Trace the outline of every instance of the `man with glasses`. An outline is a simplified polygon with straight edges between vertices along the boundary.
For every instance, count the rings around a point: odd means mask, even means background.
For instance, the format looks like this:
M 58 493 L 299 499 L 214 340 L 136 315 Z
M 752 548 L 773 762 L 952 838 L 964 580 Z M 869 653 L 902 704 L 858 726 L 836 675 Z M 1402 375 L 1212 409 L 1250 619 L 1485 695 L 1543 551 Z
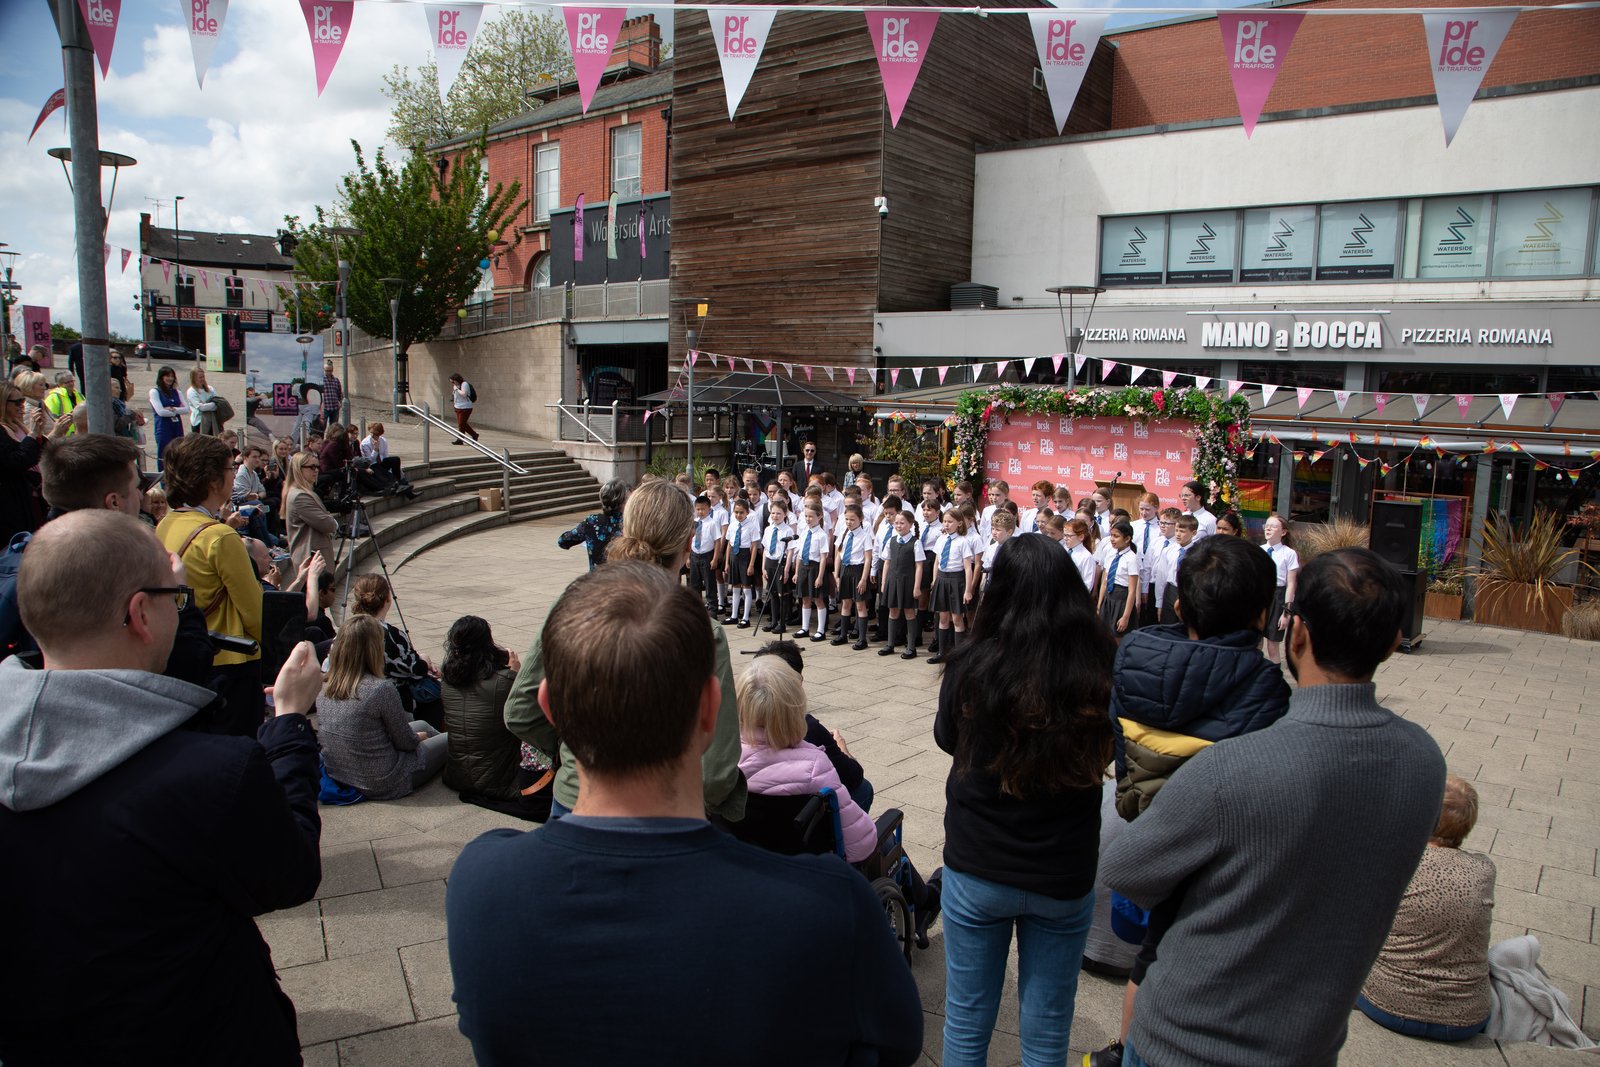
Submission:
M 274 684 L 275 715 L 253 738 L 213 736 L 187 728 L 217 697 L 206 689 L 160 676 L 189 591 L 180 564 L 136 518 L 91 508 L 65 515 L 41 528 L 22 562 L 19 579 L 23 618 L 42 648 L 43 670 L 29 670 L 13 658 L 0 664 L 0 850 L 7 858 L 8 876 L 0 880 L 0 908 L 14 920 L 0 964 L 0 998 L 8 1013 L 0 1032 L 0 1059 L 12 1067 L 49 1063 L 158 1063 L 174 1059 L 174 1040 L 193 1048 L 233 1048 L 247 1034 L 249 1063 L 298 1063 L 297 1020 L 252 917 L 311 900 L 320 882 L 317 745 L 306 716 L 321 686 L 320 671 L 310 644 L 298 645 Z
M 808 440 L 802 442 L 802 456 L 792 469 L 791 474 L 796 484 L 797 491 L 803 494 L 808 485 L 811 477 L 823 473 L 824 468 L 818 459 L 817 448 L 814 442 Z

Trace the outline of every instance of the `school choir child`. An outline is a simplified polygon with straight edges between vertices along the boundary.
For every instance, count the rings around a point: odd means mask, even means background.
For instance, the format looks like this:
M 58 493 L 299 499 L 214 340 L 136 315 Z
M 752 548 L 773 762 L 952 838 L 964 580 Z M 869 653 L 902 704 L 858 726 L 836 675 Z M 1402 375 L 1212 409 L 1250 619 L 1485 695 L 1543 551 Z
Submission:
M 863 473 L 856 476 L 854 483 L 860 494 L 863 511 L 864 524 L 869 530 L 875 526 L 877 517 L 882 513 L 883 505 L 874 494 L 875 486 L 870 476 Z
M 730 510 L 714 468 L 706 471 L 704 493 L 710 504 L 710 514 L 720 532 L 724 535 L 730 524 Z M 713 564 L 713 573 L 716 580 L 716 610 L 719 615 L 725 612 L 730 600 L 729 583 L 727 572 L 726 545 L 719 540 Z
M 866 632 L 868 622 L 866 600 L 868 568 L 871 558 L 871 532 L 863 524 L 863 512 L 860 503 L 846 503 L 842 517 L 844 526 L 836 546 L 834 574 L 838 590 L 841 621 L 840 632 L 830 644 L 843 645 L 849 640 L 849 625 L 853 616 L 856 640 L 852 648 L 858 652 L 868 647 Z
M 1166 507 L 1159 512 L 1158 523 L 1160 538 L 1153 550 L 1154 558 L 1151 568 L 1151 583 L 1155 615 L 1157 622 L 1165 622 L 1164 607 L 1167 601 L 1168 585 L 1175 581 L 1176 565 L 1179 548 L 1176 538 L 1177 522 L 1182 513 L 1177 507 Z
M 881 599 L 887 607 L 887 645 L 878 651 L 880 656 L 893 655 L 900 638 L 908 633 L 901 659 L 916 659 L 921 637 L 920 599 L 919 591 L 923 586 L 928 561 L 910 510 L 897 510 L 889 524 L 891 531 L 884 554 L 884 565 L 881 580 Z
M 991 540 L 981 555 L 981 566 L 984 586 L 986 585 L 993 566 L 994 560 L 1001 546 L 1015 533 L 1016 519 L 1009 511 L 1000 510 L 995 512 L 991 520 Z
M 702 492 L 710 497 L 709 489 L 716 486 L 720 491 L 721 483 L 721 478 L 719 470 L 715 468 L 709 467 L 704 470 L 702 475 L 703 483 Z
M 1093 527 L 1089 521 L 1080 516 L 1063 522 L 1063 544 L 1091 596 L 1098 587 L 1100 566 L 1095 554 L 1087 547 L 1087 541 L 1092 537 Z
M 884 639 L 888 633 L 887 620 L 887 610 L 882 583 L 883 571 L 887 563 L 889 543 L 895 535 L 894 522 L 903 506 L 899 496 L 890 493 L 883 501 L 877 518 L 873 525 L 873 551 L 869 576 L 868 597 L 869 614 L 872 618 L 872 628 L 869 632 L 869 638 L 874 641 Z
M 1112 500 L 1110 490 L 1103 487 L 1095 489 L 1090 496 L 1094 514 L 1094 521 L 1100 538 L 1108 537 L 1111 526 L 1115 522 L 1115 517 L 1112 513 Z
M 930 604 L 937 617 L 937 647 L 929 662 L 942 663 L 946 654 L 954 649 L 955 642 L 965 631 L 965 612 L 972 599 L 976 573 L 976 564 L 960 508 L 953 507 L 942 517 L 941 532 L 934 544 L 935 575 Z
M 944 487 L 938 480 L 928 479 L 923 482 L 921 489 L 922 495 L 921 499 L 923 503 L 932 502 L 936 510 L 941 512 L 946 509 L 947 505 L 944 501 Z
M 706 495 L 700 495 L 694 500 L 695 522 L 689 565 L 689 587 L 704 597 L 709 611 L 714 615 L 716 611 L 717 584 L 715 571 L 718 559 L 722 531 L 712 514 L 710 500 Z
M 795 587 L 801 606 L 800 628 L 792 635 L 798 637 L 807 636 L 814 612 L 816 625 L 810 636 L 813 642 L 825 640 L 826 633 L 827 599 L 824 562 L 827 555 L 828 532 L 823 525 L 823 509 L 819 499 L 807 500 L 803 514 L 804 524 L 791 542 L 789 580 Z
M 1265 654 L 1272 663 L 1279 663 L 1281 642 L 1287 626 L 1289 610 L 1293 604 L 1300 560 L 1295 549 L 1288 544 L 1288 531 L 1286 523 L 1280 515 L 1273 513 L 1267 519 L 1264 526 L 1265 543 L 1263 547 L 1273 562 L 1276 572 L 1276 586 L 1273 603 L 1268 613 L 1265 634 Z
M 789 510 L 791 515 L 798 519 L 803 507 L 804 502 L 802 489 L 797 486 L 790 472 L 781 470 L 777 476 L 781 491 L 786 495 L 790 506 Z
M 1137 601 L 1139 569 L 1137 554 L 1131 546 L 1132 538 L 1131 524 L 1125 520 L 1118 519 L 1111 522 L 1108 540 L 1110 552 L 1106 566 L 1106 576 L 1102 586 L 1100 605 L 1101 618 L 1119 639 L 1132 629 L 1134 611 Z
M 813 476 L 821 491 L 827 529 L 831 529 L 837 521 L 845 503 L 844 497 L 833 474 L 829 472 L 824 472 Z
M 1070 551 L 1065 544 L 1065 532 L 1066 520 L 1048 508 L 1043 508 L 1037 521 L 1039 535 L 1061 544 L 1064 550 Z
M 923 631 L 936 638 L 937 630 L 934 614 L 931 609 L 931 593 L 936 571 L 932 554 L 934 545 L 942 532 L 942 510 L 938 502 L 924 499 L 913 514 L 919 515 L 918 535 L 930 564 L 924 569 L 922 583 L 917 587 Z M 931 649 L 937 642 L 930 642 Z
M 759 526 L 743 496 L 735 498 L 733 505 L 733 521 L 726 532 L 725 568 L 730 588 L 730 608 L 723 624 L 749 628 L 752 605 L 752 587 L 755 573 L 754 550 L 761 538 Z
M 1010 488 L 1008 483 L 1001 479 L 995 479 L 989 483 L 988 503 L 980 514 L 980 527 L 986 538 L 992 539 L 992 522 L 994 514 L 1000 508 L 1001 504 L 1009 499 Z
M 1179 619 L 1175 608 L 1177 599 L 1178 575 L 1188 548 L 1197 537 L 1200 526 L 1198 518 L 1193 513 L 1180 513 L 1175 522 L 1175 547 L 1171 554 L 1171 564 L 1164 574 L 1166 584 L 1159 620 L 1164 624 L 1178 623 Z
M 1153 567 L 1157 557 L 1161 539 L 1158 517 L 1160 497 L 1148 492 L 1140 496 L 1138 503 L 1139 517 L 1132 522 L 1134 550 L 1138 553 L 1139 569 L 1138 604 L 1136 608 L 1135 625 L 1141 627 L 1157 622 L 1153 582 Z
M 785 575 L 788 552 L 795 533 L 789 519 L 786 495 L 770 500 L 768 507 L 769 523 L 758 546 L 762 565 L 770 624 L 763 628 L 765 632 L 780 634 L 784 633 L 789 604 L 788 586 Z
M 962 481 L 957 483 L 952 491 L 950 504 L 955 507 L 971 504 L 975 504 L 975 488 L 969 481 Z
M 1057 489 L 1052 498 L 1051 505 L 1055 513 L 1070 519 L 1074 510 L 1071 504 L 1071 498 L 1068 489 L 1063 486 Z
M 1053 497 L 1056 493 L 1056 487 L 1048 480 L 1039 480 L 1033 484 L 1030 491 L 1031 499 L 1031 506 L 1022 510 L 1019 515 L 1018 533 L 1039 533 L 1039 514 L 1042 510 L 1051 506 Z
M 902 507 L 912 507 L 914 503 L 908 496 L 906 484 L 902 476 L 897 473 L 892 475 L 887 479 L 885 494 L 885 506 L 887 506 L 887 497 L 897 497 L 902 503 Z M 891 527 L 895 515 L 891 512 L 888 517 Z

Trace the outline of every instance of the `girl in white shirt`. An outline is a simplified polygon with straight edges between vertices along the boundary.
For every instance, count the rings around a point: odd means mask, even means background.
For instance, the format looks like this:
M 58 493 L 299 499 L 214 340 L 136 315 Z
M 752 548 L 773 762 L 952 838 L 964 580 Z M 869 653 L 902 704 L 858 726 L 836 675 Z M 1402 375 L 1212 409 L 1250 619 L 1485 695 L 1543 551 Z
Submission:
M 816 628 L 809 633 L 813 642 L 825 639 L 827 604 L 824 563 L 830 534 L 823 525 L 823 510 L 820 501 L 812 500 L 807 503 L 804 513 L 804 526 L 791 542 L 789 576 L 801 603 L 800 628 L 792 635 L 797 638 L 806 636 L 814 608 L 816 617 Z
M 789 600 L 785 574 L 789 547 L 795 533 L 789 522 L 786 499 L 780 496 L 769 503 L 768 515 L 769 523 L 759 543 L 770 624 L 763 628 L 767 632 L 780 635 L 784 632 Z
M 749 628 L 753 597 L 752 592 L 755 571 L 754 548 L 761 538 L 757 522 L 743 498 L 737 498 L 733 505 L 733 521 L 729 526 L 724 538 L 726 545 L 724 556 L 728 584 L 730 588 L 730 608 L 724 623 L 742 628 Z
M 1095 556 L 1086 546 L 1086 541 L 1090 535 L 1091 524 L 1079 516 L 1065 522 L 1063 533 L 1063 543 L 1083 579 L 1086 588 L 1093 595 L 1099 580 L 1099 564 Z
M 1272 605 L 1268 612 L 1265 634 L 1265 653 L 1270 662 L 1279 663 L 1281 642 L 1287 625 L 1288 612 L 1293 603 L 1299 567 L 1298 553 L 1287 542 L 1288 532 L 1286 522 L 1275 512 L 1267 518 L 1264 527 L 1265 543 L 1263 547 L 1275 566 L 1276 587 Z
M 1139 569 L 1137 554 L 1131 547 L 1132 533 L 1131 524 L 1121 519 L 1111 522 L 1108 540 L 1110 551 L 1106 565 L 1106 578 L 1101 590 L 1100 603 L 1101 618 L 1119 640 L 1132 628 L 1132 618 L 1136 603 Z
M 935 542 L 932 551 L 935 575 L 931 604 L 938 621 L 936 653 L 928 659 L 930 663 L 941 663 L 947 652 L 953 650 L 956 636 L 965 632 L 965 611 L 973 596 L 976 560 L 965 531 L 965 521 L 959 508 L 952 508 L 942 518 L 942 532 Z

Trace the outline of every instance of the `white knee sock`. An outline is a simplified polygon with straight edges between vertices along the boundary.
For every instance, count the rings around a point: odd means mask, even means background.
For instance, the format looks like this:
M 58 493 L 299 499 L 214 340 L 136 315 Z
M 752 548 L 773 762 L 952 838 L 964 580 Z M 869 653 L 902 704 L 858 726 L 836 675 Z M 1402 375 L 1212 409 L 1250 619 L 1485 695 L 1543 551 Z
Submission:
M 809 631 L 810 628 L 811 608 L 802 604 L 800 620 L 800 631 Z
M 825 605 L 817 607 L 817 623 L 814 633 L 822 633 L 826 632 L 826 622 L 828 611 L 827 607 Z

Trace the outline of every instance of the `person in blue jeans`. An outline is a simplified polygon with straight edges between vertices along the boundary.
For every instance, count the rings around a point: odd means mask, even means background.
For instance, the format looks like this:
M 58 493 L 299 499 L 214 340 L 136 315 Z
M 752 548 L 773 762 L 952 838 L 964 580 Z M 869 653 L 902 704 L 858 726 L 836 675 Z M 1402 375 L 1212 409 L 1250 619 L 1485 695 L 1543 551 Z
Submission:
M 946 788 L 944 863 L 929 881 L 941 885 L 946 969 L 944 1067 L 984 1065 L 998 1010 L 1013 933 L 1019 950 L 1020 1031 L 1023 1067 L 1062 1064 L 1066 1061 L 1080 962 L 1092 919 L 1100 824 L 1101 783 L 1113 749 L 1108 707 L 1116 643 L 1099 618 L 1070 557 L 1046 538 L 1014 537 L 1000 548 L 968 641 L 947 656 L 934 728 L 935 743 L 954 757 Z

